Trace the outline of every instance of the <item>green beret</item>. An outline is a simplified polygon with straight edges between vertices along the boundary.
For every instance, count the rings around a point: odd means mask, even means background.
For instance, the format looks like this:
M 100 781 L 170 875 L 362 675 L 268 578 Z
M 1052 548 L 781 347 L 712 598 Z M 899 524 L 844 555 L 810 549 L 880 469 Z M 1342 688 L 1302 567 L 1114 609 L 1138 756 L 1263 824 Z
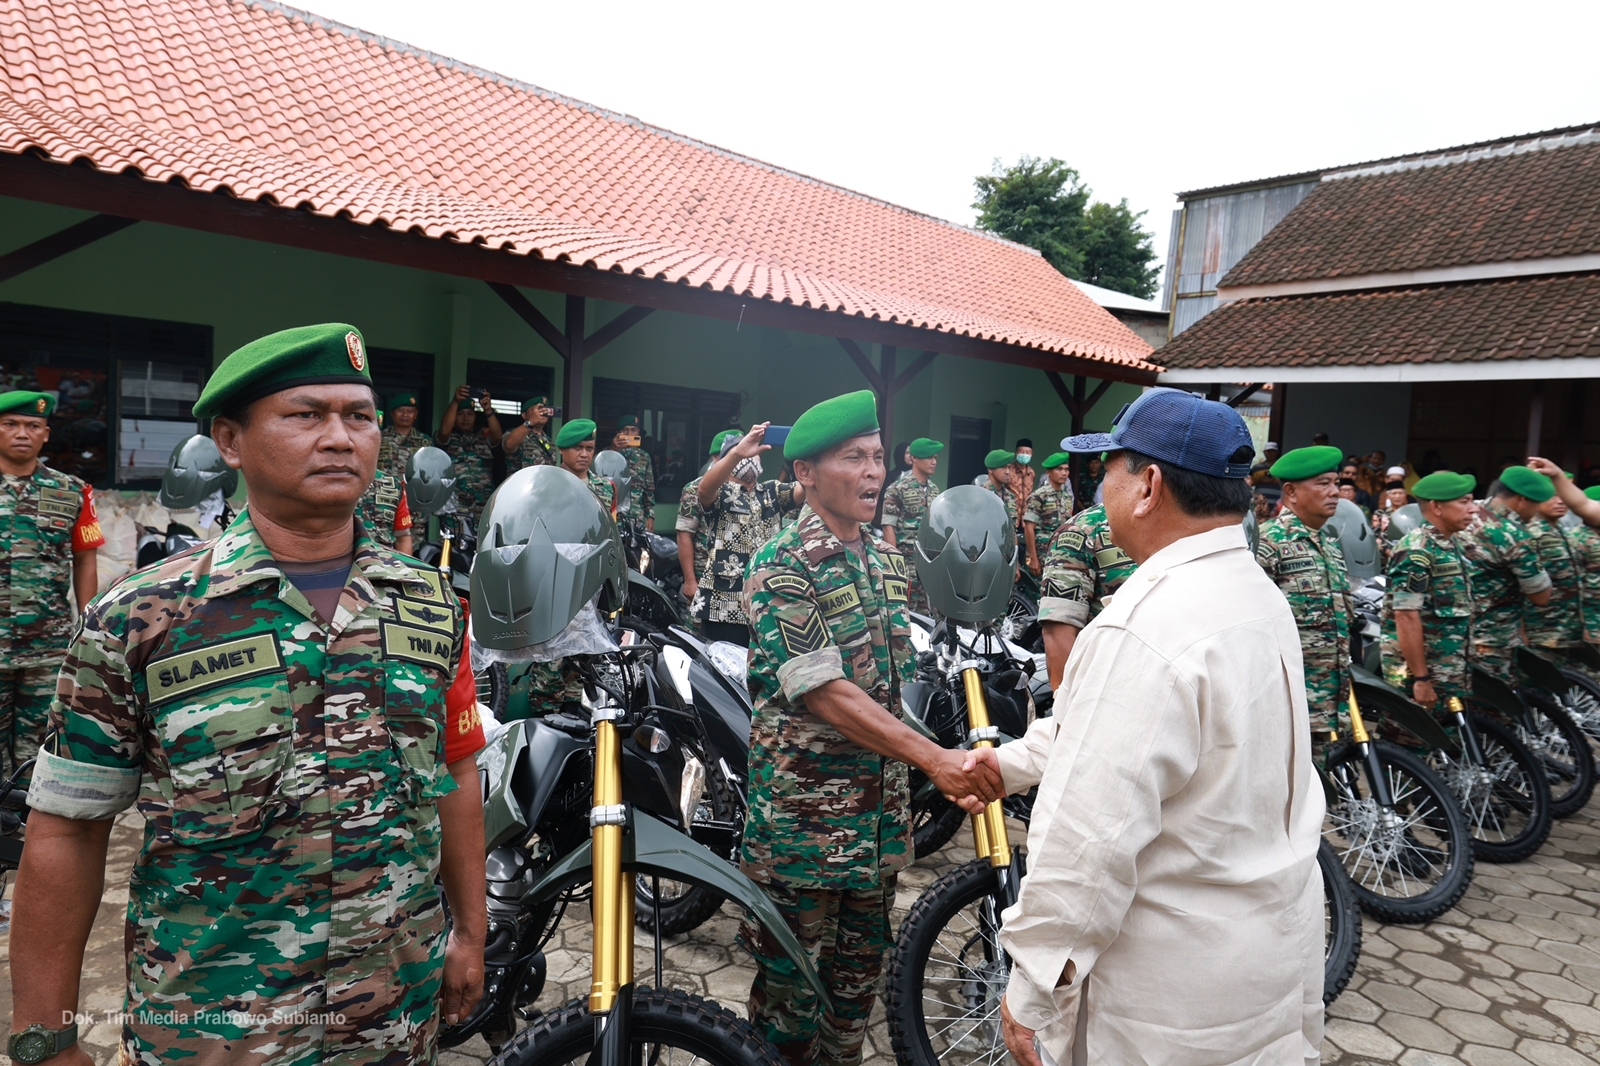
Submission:
M 1471 494 L 1476 489 L 1476 479 L 1469 475 L 1442 470 L 1428 475 L 1415 482 L 1409 491 L 1411 496 L 1419 500 L 1444 501 L 1455 500 Z
M 1586 497 L 1592 500 L 1600 500 L 1600 485 L 1595 485 L 1583 490 Z
M 557 435 L 555 443 L 558 448 L 566 448 L 575 446 L 585 441 L 594 439 L 597 427 L 593 420 L 580 418 L 565 423 Z
M 540 395 L 529 398 L 522 404 L 520 410 L 525 412 L 538 406 L 544 405 L 548 405 L 549 397 L 546 395 Z
M 380 409 L 375 412 L 377 423 L 380 429 L 383 427 L 386 413 L 384 410 Z
M 987 454 L 984 461 L 985 468 L 992 470 L 1010 464 L 1015 458 L 1015 453 L 1001 449 L 994 449 Z
M 708 454 L 715 456 L 720 456 L 723 443 L 730 436 L 742 436 L 744 432 L 740 429 L 728 429 L 718 433 L 713 437 Z
M 1047 470 L 1053 469 L 1069 462 L 1071 458 L 1070 454 L 1066 452 L 1056 452 L 1045 459 L 1042 463 L 1042 468 Z
M 784 455 L 788 460 L 811 459 L 830 448 L 858 436 L 880 432 L 875 396 L 871 390 L 862 390 L 835 397 L 812 406 L 796 420 L 785 442 Z
M 1524 465 L 1513 465 L 1501 472 L 1499 479 L 1504 488 L 1537 503 L 1541 503 L 1551 498 L 1555 493 L 1554 484 L 1549 477 Z
M 287 329 L 256 340 L 231 353 L 212 374 L 193 410 L 194 418 L 205 419 L 240 409 L 259 398 L 299 385 L 349 383 L 372 385 L 363 336 L 353 326 L 338 322 Z
M 617 423 L 617 430 L 630 426 L 639 426 L 639 420 L 636 416 L 630 415 L 620 417 Z
M 1292 450 L 1284 454 L 1270 466 L 1269 472 L 1271 476 L 1284 481 L 1298 481 L 1337 471 L 1342 463 L 1343 455 L 1339 449 L 1329 446 L 1311 446 Z
M 909 447 L 910 454 L 916 459 L 926 459 L 935 456 L 945 448 L 945 444 L 925 437 L 919 437 L 912 441 Z
M 56 406 L 56 397 L 50 393 L 30 391 L 8 391 L 0 395 L 0 414 L 20 414 L 46 418 L 53 414 Z
M 413 392 L 400 392 L 389 397 L 387 409 L 392 410 L 407 406 L 416 408 L 420 406 L 418 402 L 417 395 Z

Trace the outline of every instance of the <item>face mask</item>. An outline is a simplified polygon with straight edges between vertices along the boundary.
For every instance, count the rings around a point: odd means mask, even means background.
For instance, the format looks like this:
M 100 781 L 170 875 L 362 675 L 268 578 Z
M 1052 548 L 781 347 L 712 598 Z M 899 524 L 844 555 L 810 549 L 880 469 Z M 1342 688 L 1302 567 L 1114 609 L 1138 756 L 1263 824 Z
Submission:
M 1031 461 L 1031 452 L 1018 452 L 1016 455 L 1016 460 L 1019 465 L 1028 465 Z
M 762 472 L 762 465 L 759 459 L 754 457 L 749 457 L 739 461 L 735 468 L 734 475 L 738 479 L 747 481 L 756 480 Z

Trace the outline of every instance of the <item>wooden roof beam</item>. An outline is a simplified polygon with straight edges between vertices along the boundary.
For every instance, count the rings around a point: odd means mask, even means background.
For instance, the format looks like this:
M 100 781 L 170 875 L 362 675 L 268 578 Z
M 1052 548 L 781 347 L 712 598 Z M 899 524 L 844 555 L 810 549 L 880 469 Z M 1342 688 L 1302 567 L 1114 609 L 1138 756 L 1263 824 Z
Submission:
M 97 214 L 0 257 L 0 282 L 6 281 L 113 234 L 134 224 L 136 219 L 107 214 Z

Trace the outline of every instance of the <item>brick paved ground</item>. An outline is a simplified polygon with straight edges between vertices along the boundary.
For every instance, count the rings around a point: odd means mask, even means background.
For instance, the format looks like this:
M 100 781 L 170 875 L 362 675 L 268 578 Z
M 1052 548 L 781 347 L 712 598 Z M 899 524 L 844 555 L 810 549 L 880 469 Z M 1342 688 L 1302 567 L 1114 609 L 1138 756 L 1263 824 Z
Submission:
M 1586 810 L 1556 825 L 1549 842 L 1532 860 L 1508 866 L 1478 865 L 1473 884 L 1458 908 L 1425 927 L 1383 926 L 1365 922 L 1362 960 L 1350 987 L 1330 1010 L 1324 1060 L 1344 1066 L 1399 1062 L 1403 1066 L 1591 1066 L 1600 1059 L 1600 798 L 1599 794 Z M 106 891 L 92 939 L 83 986 L 83 1007 L 94 1012 L 116 1009 L 122 1001 L 121 937 L 127 873 L 141 829 L 137 815 L 129 813 L 116 829 Z M 742 951 L 731 946 L 736 919 L 728 908 L 667 950 L 668 983 L 703 993 L 741 1012 L 751 972 Z M 550 957 L 550 982 L 540 1007 L 588 993 L 587 913 L 574 907 Z M 897 920 L 937 874 L 970 856 L 970 845 L 960 837 L 942 853 L 908 872 L 901 882 Z M 115 1033 L 102 1024 L 86 1032 L 84 1039 L 100 1063 L 114 1062 Z M 488 1059 L 487 1048 L 476 1042 L 442 1055 L 443 1066 L 465 1066 Z M 892 1064 L 879 1009 L 871 1034 L 871 1066 Z M 639 973 L 649 972 L 649 941 L 639 939 Z M 9 974 L 0 975 L 0 1003 L 10 1004 Z M 0 955 L 9 949 L 0 935 Z

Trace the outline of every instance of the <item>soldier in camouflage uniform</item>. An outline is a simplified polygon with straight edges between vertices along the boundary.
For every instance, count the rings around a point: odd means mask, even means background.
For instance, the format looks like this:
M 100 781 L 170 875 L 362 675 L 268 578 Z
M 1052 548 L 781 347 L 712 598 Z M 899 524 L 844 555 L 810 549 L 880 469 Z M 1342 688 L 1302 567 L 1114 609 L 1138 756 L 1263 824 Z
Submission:
M 540 395 L 529 399 L 523 404 L 522 423 L 506 432 L 502 440 L 502 447 L 507 459 L 507 475 L 528 466 L 546 465 L 555 466 L 560 465 L 560 458 L 554 442 L 548 434 L 548 428 L 554 412 L 548 401 L 548 396 Z
M 698 574 L 699 598 L 691 610 L 700 616 L 706 638 L 746 646 L 751 642 L 744 598 L 745 576 L 752 556 L 781 529 L 783 515 L 797 511 L 804 500 L 804 490 L 793 484 L 774 480 L 758 481 L 761 471 L 760 454 L 772 446 L 762 443 L 768 423 L 762 423 L 743 436 L 725 438 L 721 456 L 702 477 L 696 493 L 711 543 L 705 569 Z
M 388 399 L 378 461 L 378 470 L 403 482 L 407 464 L 412 453 L 419 448 L 432 445 L 432 441 L 425 432 L 414 427 L 420 410 L 416 394 L 408 391 L 391 395 Z
M 1568 513 L 1568 507 L 1557 495 L 1540 504 L 1538 512 L 1527 525 L 1540 562 L 1551 578 L 1551 597 L 1545 605 L 1530 605 L 1524 618 L 1527 641 L 1530 648 L 1547 653 L 1546 657 L 1564 661 L 1582 645 L 1584 632 L 1581 603 L 1582 581 L 1580 554 L 1574 547 L 1567 532 L 1558 521 Z
M 1579 570 L 1580 598 L 1580 612 L 1584 641 L 1589 645 L 1600 644 L 1600 485 L 1580 490 L 1558 465 L 1542 457 L 1529 457 L 1527 466 L 1551 480 L 1558 496 L 1583 523 L 1564 532 Z M 1585 649 L 1578 649 L 1586 653 L 1578 657 L 1564 656 L 1564 665 L 1585 671 L 1592 676 L 1599 674 L 1590 664 L 1591 654 Z
M 655 481 L 652 459 L 642 446 L 641 431 L 636 416 L 628 415 L 620 419 L 613 444 L 628 461 L 630 506 L 629 513 L 634 516 L 642 516 L 647 530 L 654 531 Z
M 609 479 L 601 478 L 592 472 L 592 463 L 596 450 L 596 423 L 588 419 L 575 419 L 565 424 L 556 439 L 561 467 L 584 481 L 597 498 L 614 516 L 616 512 L 615 486 Z
M 1057 532 L 1046 553 L 1038 616 L 1047 659 L 1047 670 L 1052 688 L 1058 687 L 1077 635 L 1103 608 L 1106 600 L 1136 571 L 1138 565 L 1113 543 L 1104 505 L 1096 505 L 1073 516 Z
M 1074 499 L 1069 480 L 1070 453 L 1058 452 L 1046 458 L 1042 465 L 1047 477 L 1027 498 L 1022 517 L 1027 569 L 1037 578 L 1042 578 L 1044 554 L 1060 526 L 1070 518 L 1074 510 Z
M 251 486 L 250 505 L 219 538 L 127 577 L 93 603 L 71 647 L 51 714 L 55 737 L 32 778 L 30 836 L 54 844 L 24 854 L 12 934 L 17 1027 L 59 1025 L 79 986 L 77 963 L 97 908 L 110 820 L 137 800 L 147 828 L 132 877 L 127 927 L 128 997 L 119 1062 L 149 1066 L 187 1061 L 302 1066 L 323 1062 L 402 1065 L 435 1061 L 438 1018 L 462 1018 L 479 997 L 485 923 L 481 800 L 473 754 L 482 744 L 459 604 L 437 571 L 379 548 L 350 517 L 376 465 L 379 442 L 362 338 L 352 327 L 333 324 L 283 331 L 239 349 L 218 367 L 194 408 Z M 453 927 L 447 935 L 438 878 L 449 892 Z
M 1020 521 L 1020 511 L 1013 487 L 1012 465 L 1015 457 L 1014 453 L 1001 449 L 990 450 L 985 459 L 985 466 L 988 474 L 982 486 L 993 492 L 1002 500 L 1013 528 L 1018 528 Z
M 740 933 L 758 966 L 750 997 L 750 1016 L 790 1063 L 851 1066 L 861 1061 L 863 1039 L 891 939 L 890 918 L 896 875 L 911 859 L 906 761 L 919 765 L 944 792 L 970 805 L 995 797 L 1003 786 L 989 766 L 926 740 L 901 721 L 900 689 L 912 679 L 912 654 L 906 612 L 906 561 L 899 552 L 870 533 L 885 470 L 873 394 L 864 391 L 821 403 L 797 419 L 785 447 L 808 498 L 798 520 L 760 548 L 751 563 L 746 595 L 754 633 L 749 680 L 755 703 L 750 748 L 749 810 L 742 845 L 742 870 L 766 890 L 827 982 L 833 1010 L 826 1012 L 779 947 L 751 922 Z M 744 439 L 759 444 L 763 426 Z
M 38 457 L 51 435 L 48 420 L 56 405 L 54 394 L 14 390 L 0 395 L 0 613 L 0 769 L 7 773 L 34 755 L 43 737 L 57 674 L 66 652 L 75 618 L 69 599 L 69 589 L 82 609 L 97 591 L 96 550 L 105 543 L 86 482 L 46 466 Z
M 1537 548 L 1524 521 L 1535 516 L 1539 504 L 1555 495 L 1551 480 L 1524 466 L 1512 466 L 1503 472 L 1495 496 L 1480 507 L 1474 523 L 1457 540 L 1470 564 L 1475 615 L 1472 620 L 1473 661 L 1509 685 L 1519 683 L 1514 650 L 1523 643 L 1525 601 L 1539 607 L 1550 601 L 1551 579 L 1539 559 Z
M 892 484 L 885 493 L 881 519 L 885 541 L 907 553 L 912 550 L 929 505 L 941 490 L 931 479 L 938 467 L 938 455 L 945 447 L 944 443 L 925 438 L 917 438 L 906 448 L 911 460 L 911 468 Z M 930 617 L 934 613 L 913 567 L 909 576 L 909 601 L 911 610 Z
M 477 414 L 471 407 L 469 385 L 457 387 L 454 397 L 443 413 L 435 442 L 451 457 L 456 475 L 457 510 L 476 523 L 494 487 L 492 472 L 493 449 L 501 445 L 503 436 L 498 418 L 491 405 L 491 398 L 487 390 L 480 396 L 480 407 L 486 418 L 486 428 L 477 430 Z
M 356 515 L 369 534 L 382 547 L 394 550 L 404 555 L 412 555 L 412 520 L 403 480 L 391 477 L 380 469 L 358 502 Z
M 1349 693 L 1350 637 L 1353 612 L 1348 575 L 1337 534 L 1326 524 L 1338 506 L 1337 471 L 1343 456 L 1337 448 L 1318 446 L 1287 451 L 1271 467 L 1269 472 L 1283 484 L 1283 507 L 1278 516 L 1259 526 L 1256 559 L 1285 596 L 1295 619 L 1303 654 L 1305 690 L 1313 735 L 1319 740 L 1338 730 L 1339 714 Z
M 1442 699 L 1470 696 L 1471 622 L 1475 608 L 1469 568 L 1461 548 L 1459 534 L 1470 525 L 1476 506 L 1471 496 L 1476 481 L 1470 476 L 1440 470 L 1417 481 L 1410 492 L 1419 502 L 1425 523 L 1403 536 L 1390 554 L 1382 620 L 1381 656 L 1385 678 L 1392 684 L 1407 690 L 1417 702 L 1431 709 Z

